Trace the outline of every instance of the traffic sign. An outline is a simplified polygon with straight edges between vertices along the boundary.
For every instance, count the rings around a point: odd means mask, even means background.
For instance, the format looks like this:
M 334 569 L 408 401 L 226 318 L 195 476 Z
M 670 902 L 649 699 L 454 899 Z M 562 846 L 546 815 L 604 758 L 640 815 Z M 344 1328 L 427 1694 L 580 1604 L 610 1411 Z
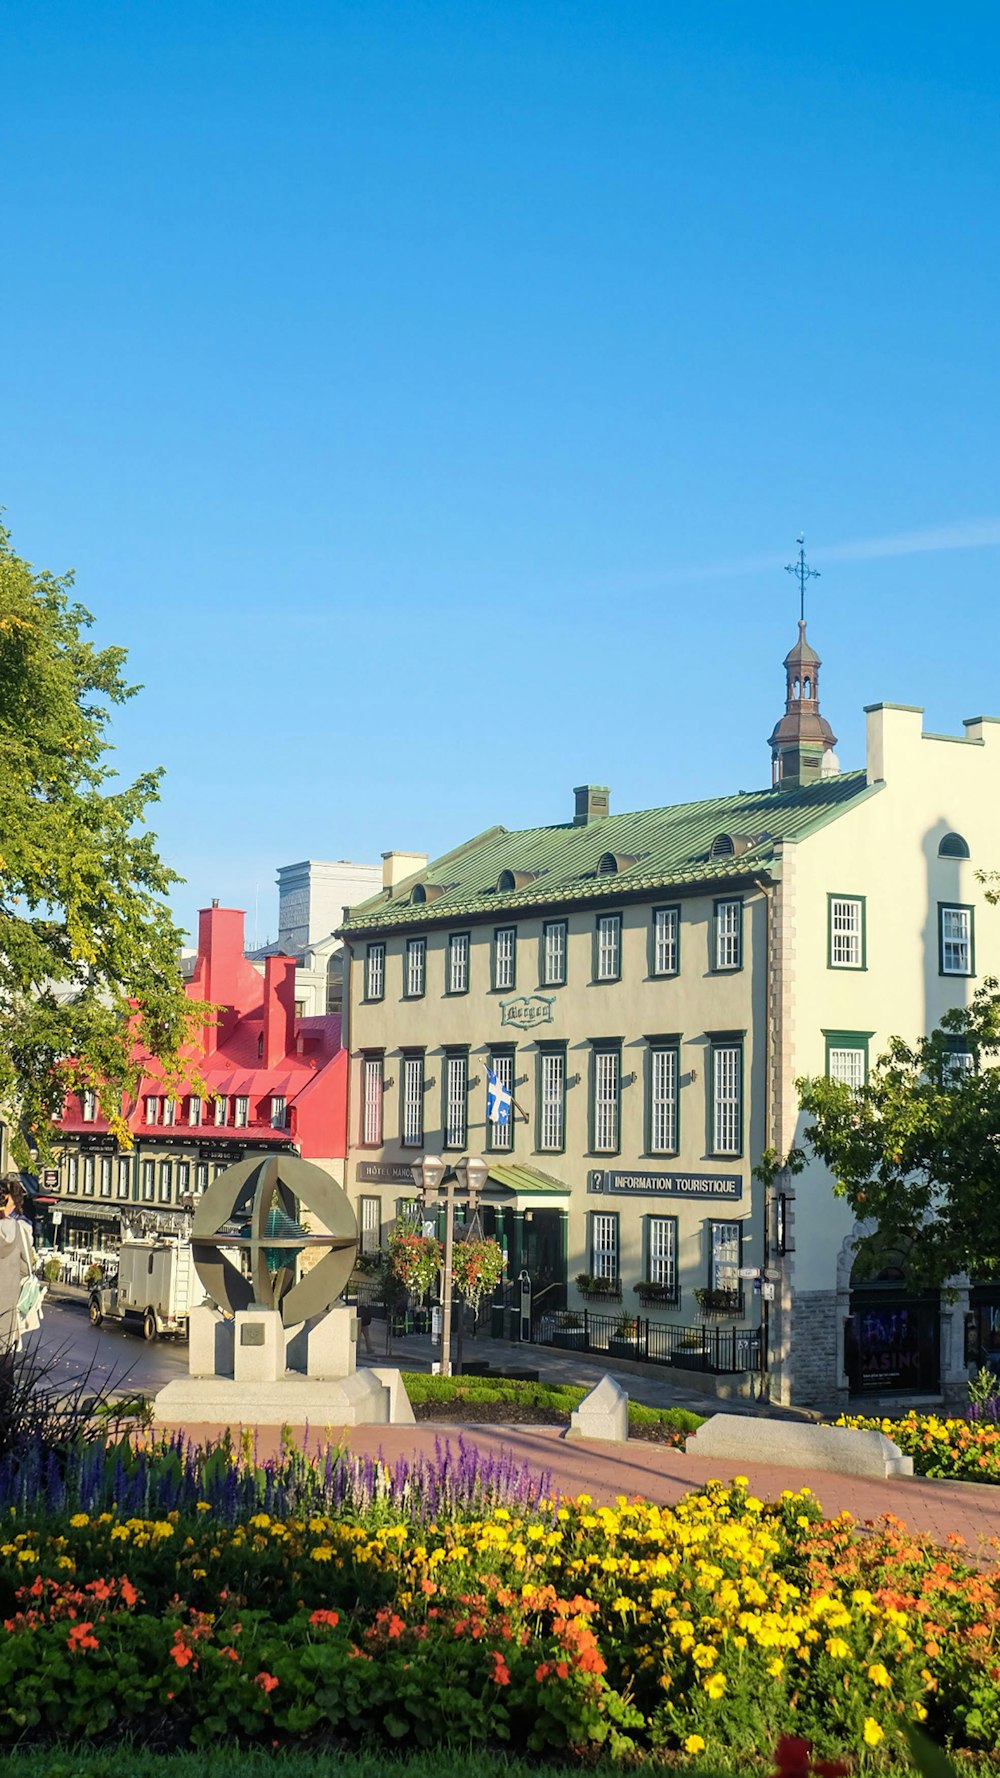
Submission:
M 737 1270 L 737 1275 L 741 1280 L 757 1279 L 763 1275 L 760 1267 L 742 1267 Z

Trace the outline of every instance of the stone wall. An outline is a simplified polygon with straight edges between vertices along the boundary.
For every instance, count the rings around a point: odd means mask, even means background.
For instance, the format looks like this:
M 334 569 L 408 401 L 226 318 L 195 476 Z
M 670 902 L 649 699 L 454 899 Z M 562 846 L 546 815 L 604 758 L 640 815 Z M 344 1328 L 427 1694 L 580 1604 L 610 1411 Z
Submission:
M 847 1395 L 840 1367 L 838 1297 L 836 1290 L 797 1293 L 792 1301 L 789 1362 L 791 1398 L 796 1404 L 808 1406 L 838 1407 L 846 1403 Z

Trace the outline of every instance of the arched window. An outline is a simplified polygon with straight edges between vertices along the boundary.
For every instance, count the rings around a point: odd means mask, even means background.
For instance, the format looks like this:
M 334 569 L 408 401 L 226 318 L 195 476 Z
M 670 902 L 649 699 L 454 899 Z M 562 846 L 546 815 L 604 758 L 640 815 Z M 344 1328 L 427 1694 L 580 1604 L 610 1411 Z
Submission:
M 721 833 L 714 838 L 710 850 L 710 858 L 723 858 L 732 857 L 735 852 L 734 840 L 729 834 Z
M 412 904 L 422 904 L 426 902 L 427 898 L 426 887 L 422 884 L 418 884 L 412 889 L 410 899 Z
M 514 872 L 508 869 L 504 869 L 500 874 L 497 881 L 497 891 L 501 893 L 511 892 L 515 890 L 516 886 L 516 881 Z
M 805 676 L 803 692 L 804 697 L 808 699 L 811 698 L 812 693 L 811 688 L 811 677 Z
M 956 832 L 949 832 L 942 837 L 938 850 L 938 856 L 944 858 L 968 859 L 970 855 L 970 850 L 968 844 L 962 836 Z

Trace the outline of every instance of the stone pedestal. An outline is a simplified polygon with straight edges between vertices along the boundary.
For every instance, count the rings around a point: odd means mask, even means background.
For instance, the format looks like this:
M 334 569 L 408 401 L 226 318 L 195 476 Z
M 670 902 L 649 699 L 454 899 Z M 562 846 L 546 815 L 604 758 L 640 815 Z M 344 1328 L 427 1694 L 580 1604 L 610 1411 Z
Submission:
M 309 1323 L 285 1330 L 279 1311 L 250 1307 L 229 1318 L 207 1303 L 190 1312 L 189 1377 L 176 1379 L 157 1394 L 153 1420 L 162 1426 L 309 1427 L 314 1435 L 362 1424 L 413 1423 L 413 1413 L 397 1369 L 356 1370 L 357 1319 L 354 1310 L 341 1304 Z
M 617 1442 L 625 1442 L 628 1438 L 628 1395 L 612 1376 L 606 1374 L 571 1414 L 571 1425 L 566 1437 Z

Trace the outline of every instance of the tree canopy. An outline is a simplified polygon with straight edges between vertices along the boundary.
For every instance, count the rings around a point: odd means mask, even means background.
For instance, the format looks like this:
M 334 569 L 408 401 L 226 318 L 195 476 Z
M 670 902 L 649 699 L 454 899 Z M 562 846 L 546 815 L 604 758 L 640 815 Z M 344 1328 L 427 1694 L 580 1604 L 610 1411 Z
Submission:
M 914 1281 L 936 1286 L 961 1273 L 983 1279 L 1000 1275 L 1000 1002 L 997 981 L 987 980 L 968 1006 L 947 1012 L 936 1029 L 913 1045 L 894 1037 L 860 1089 L 822 1077 L 797 1081 L 802 1109 L 812 1118 L 804 1139 L 834 1173 L 837 1192 L 846 1197 L 858 1217 L 875 1221 L 883 1238 L 909 1247 L 909 1271 Z
M 38 573 L 14 552 L 8 531 L 0 525 L 0 1115 L 12 1130 L 14 1154 L 23 1162 L 33 1146 L 44 1157 L 49 1151 L 51 1117 L 59 1113 L 66 1088 L 93 1087 L 118 1136 L 129 1141 L 121 1115 L 122 1095 L 139 1084 L 133 1047 L 144 1046 L 161 1061 L 167 1078 L 182 1072 L 181 1051 L 201 1015 L 184 993 L 177 964 L 182 933 L 174 925 L 164 896 L 177 877 L 160 859 L 145 822 L 148 806 L 157 800 L 160 770 L 149 771 L 123 787 L 110 764 L 110 708 L 136 694 L 124 678 L 125 650 L 95 647 L 85 635 L 94 620 L 70 595 L 72 577 Z

